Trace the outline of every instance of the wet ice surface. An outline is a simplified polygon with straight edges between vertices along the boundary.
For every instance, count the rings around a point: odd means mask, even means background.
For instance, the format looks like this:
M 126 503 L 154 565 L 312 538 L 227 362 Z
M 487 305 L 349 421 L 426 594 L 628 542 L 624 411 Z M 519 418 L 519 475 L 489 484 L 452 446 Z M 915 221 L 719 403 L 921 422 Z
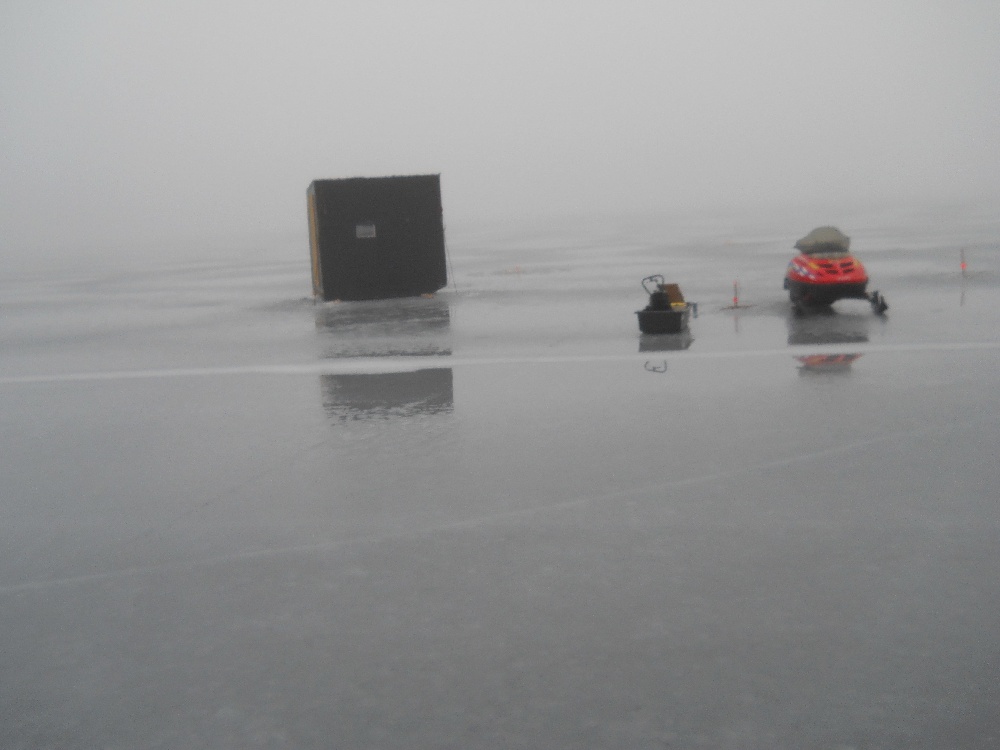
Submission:
M 858 301 L 839 302 L 834 315 L 793 316 L 780 285 L 790 243 L 709 241 L 674 246 L 540 235 L 451 249 L 456 285 L 431 299 L 313 305 L 305 262 L 201 265 L 58 279 L 17 279 L 0 282 L 2 524 L 0 534 L 0 746 L 6 748 L 496 748 L 988 748 L 999 744 L 1000 575 L 997 446 L 1000 433 L 1000 255 L 992 226 L 963 237 L 895 235 L 891 227 L 854 244 L 892 308 L 883 320 Z M 700 306 L 689 338 L 640 338 L 634 312 L 646 303 L 638 280 L 662 272 Z M 744 308 L 728 310 L 737 277 Z M 957 266 L 961 247 L 970 266 L 964 281 Z

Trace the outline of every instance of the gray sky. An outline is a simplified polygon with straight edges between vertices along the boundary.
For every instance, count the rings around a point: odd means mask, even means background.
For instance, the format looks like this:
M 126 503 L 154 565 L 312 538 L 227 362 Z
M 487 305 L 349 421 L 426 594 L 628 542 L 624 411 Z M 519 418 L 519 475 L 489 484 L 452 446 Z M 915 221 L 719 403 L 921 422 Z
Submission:
M 0 9 L 0 260 L 12 266 L 29 257 L 42 264 L 109 251 L 170 253 L 172 248 L 305 235 L 304 192 L 313 178 L 440 172 L 448 225 L 576 212 L 608 214 L 778 204 L 999 202 L 1000 185 L 1000 2 L 950 0 L 641 2 L 624 0 L 464 2 L 128 0 L 3 0 Z

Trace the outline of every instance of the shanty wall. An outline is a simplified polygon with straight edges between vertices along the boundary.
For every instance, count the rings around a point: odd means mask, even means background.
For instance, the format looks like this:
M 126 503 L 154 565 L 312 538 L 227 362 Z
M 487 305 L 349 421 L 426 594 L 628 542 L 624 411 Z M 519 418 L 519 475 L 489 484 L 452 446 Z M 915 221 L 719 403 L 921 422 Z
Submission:
M 413 296 L 437 292 L 447 284 L 440 174 L 386 177 L 316 180 L 308 188 L 307 194 L 314 295 L 327 300 L 358 300 Z

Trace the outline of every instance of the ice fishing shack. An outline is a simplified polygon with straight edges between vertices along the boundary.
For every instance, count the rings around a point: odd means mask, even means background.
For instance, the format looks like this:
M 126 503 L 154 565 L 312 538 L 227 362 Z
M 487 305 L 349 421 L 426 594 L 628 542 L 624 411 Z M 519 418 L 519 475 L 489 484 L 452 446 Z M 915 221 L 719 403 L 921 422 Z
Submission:
M 443 215 L 439 175 L 408 175 L 402 176 L 314 180 L 309 186 L 307 196 L 314 296 L 327 300 L 364 300 L 416 296 L 433 293 L 448 285 L 444 238 Z

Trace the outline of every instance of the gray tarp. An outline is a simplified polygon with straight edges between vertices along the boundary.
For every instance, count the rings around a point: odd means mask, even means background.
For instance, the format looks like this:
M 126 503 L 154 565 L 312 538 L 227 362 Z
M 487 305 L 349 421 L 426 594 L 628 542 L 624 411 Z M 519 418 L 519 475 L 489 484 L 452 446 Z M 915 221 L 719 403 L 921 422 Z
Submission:
M 823 249 L 837 249 L 847 252 L 850 245 L 850 238 L 835 227 L 829 226 L 823 226 L 813 230 L 795 243 L 794 248 L 806 253 Z

